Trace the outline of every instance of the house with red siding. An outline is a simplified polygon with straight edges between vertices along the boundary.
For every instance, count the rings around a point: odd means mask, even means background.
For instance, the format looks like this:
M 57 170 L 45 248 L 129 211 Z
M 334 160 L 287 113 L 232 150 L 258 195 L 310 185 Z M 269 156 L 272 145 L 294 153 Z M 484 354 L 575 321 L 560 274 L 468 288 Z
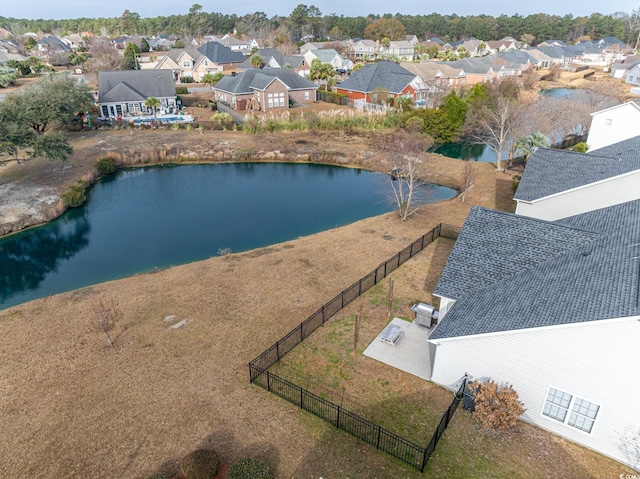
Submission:
M 422 99 L 426 99 L 431 89 L 420 77 L 397 64 L 389 61 L 381 61 L 374 64 L 365 66 L 359 70 L 352 73 L 348 79 L 336 85 L 336 92 L 347 96 L 352 100 L 363 100 L 369 103 L 374 103 L 378 92 L 385 91 L 389 98 L 409 97 L 415 102 Z

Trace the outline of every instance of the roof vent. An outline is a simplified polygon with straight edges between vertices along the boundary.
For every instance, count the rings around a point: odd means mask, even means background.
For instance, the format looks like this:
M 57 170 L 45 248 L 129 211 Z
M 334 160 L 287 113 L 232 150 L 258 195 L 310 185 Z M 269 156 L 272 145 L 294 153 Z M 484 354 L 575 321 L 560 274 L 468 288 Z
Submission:
M 584 257 L 588 256 L 593 252 L 591 251 L 586 251 L 582 253 L 583 258 Z

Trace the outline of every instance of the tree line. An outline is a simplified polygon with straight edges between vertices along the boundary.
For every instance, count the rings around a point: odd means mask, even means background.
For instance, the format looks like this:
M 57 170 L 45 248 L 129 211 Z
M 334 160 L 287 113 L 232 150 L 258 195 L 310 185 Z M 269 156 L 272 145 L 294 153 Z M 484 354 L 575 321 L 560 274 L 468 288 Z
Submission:
M 613 36 L 633 45 L 640 27 L 640 9 L 630 13 L 618 12 L 609 14 L 593 13 L 589 16 L 553 15 L 542 13 L 523 16 L 517 14 L 510 16 L 471 15 L 464 16 L 433 13 L 422 15 L 385 14 L 350 17 L 335 14 L 323 15 L 317 7 L 300 4 L 286 17 L 278 16 L 269 17 L 262 11 L 239 16 L 204 11 L 202 5 L 194 4 L 186 14 L 145 18 L 126 9 L 120 17 L 106 18 L 83 18 L 59 20 L 31 20 L 0 17 L 0 25 L 19 36 L 27 32 L 64 33 L 91 32 L 95 34 L 114 36 L 123 34 L 156 35 L 161 33 L 182 36 L 220 35 L 234 31 L 254 37 L 262 38 L 275 32 L 288 35 L 295 40 L 309 35 L 317 39 L 330 38 L 334 40 L 340 40 L 366 37 L 366 28 L 378 20 L 395 20 L 403 26 L 406 34 L 415 35 L 422 40 L 432 37 L 438 37 L 447 41 L 453 41 L 473 37 L 488 41 L 510 36 L 516 39 L 527 39 L 529 43 L 555 39 L 571 42 L 586 38 L 595 39 Z

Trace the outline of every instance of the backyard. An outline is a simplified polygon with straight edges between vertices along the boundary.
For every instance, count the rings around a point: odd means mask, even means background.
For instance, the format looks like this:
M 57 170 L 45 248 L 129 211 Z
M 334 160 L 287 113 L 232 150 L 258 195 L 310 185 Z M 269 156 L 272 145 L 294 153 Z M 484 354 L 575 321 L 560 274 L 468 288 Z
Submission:
M 425 477 L 414 469 L 249 383 L 248 362 L 337 294 L 440 222 L 462 225 L 472 204 L 512 211 L 511 173 L 496 173 L 492 165 L 475 163 L 476 179 L 464 202 L 455 199 L 422 207 L 417 216 L 403 223 L 392 213 L 256 250 L 223 256 L 53 296 L 0 311 L 1 354 L 0 377 L 1 418 L 0 473 L 6 477 L 65 477 L 144 478 L 156 471 L 175 472 L 178 459 L 200 447 L 213 447 L 226 464 L 243 457 L 262 458 L 279 478 Z M 321 161 L 318 153 L 334 147 L 333 162 L 387 171 L 390 160 L 377 150 L 375 133 L 329 132 L 251 135 L 235 132 L 150 131 L 115 131 L 79 132 L 70 136 L 75 152 L 66 164 L 37 160 L 0 169 L 2 223 L 28 224 L 39 214 L 46 219 L 60 213 L 39 199 L 64 190 L 78 179 L 94 173 L 96 159 L 115 152 L 132 165 L 170 161 L 171 155 L 182 162 L 250 157 L 263 160 Z M 362 315 L 358 352 L 387 324 L 387 280 L 347 307 L 282 364 L 308 385 L 423 445 L 453 394 L 352 352 L 352 323 L 356 311 Z M 525 424 L 508 436 L 486 435 L 472 423 L 467 412 L 459 409 L 428 465 L 426 473 L 436 477 L 531 477 L 531 470 L 543 477 L 614 477 L 630 471 L 618 463 Z M 432 302 L 431 294 L 451 246 L 450 240 L 439 240 L 395 272 L 395 315 L 410 317 L 410 302 Z M 116 298 L 124 316 L 111 333 L 116 345 L 110 348 L 92 320 L 88 306 L 97 297 Z M 427 180 L 459 188 L 465 163 L 431 154 L 425 163 Z M 164 318 L 189 319 L 185 327 L 172 331 Z

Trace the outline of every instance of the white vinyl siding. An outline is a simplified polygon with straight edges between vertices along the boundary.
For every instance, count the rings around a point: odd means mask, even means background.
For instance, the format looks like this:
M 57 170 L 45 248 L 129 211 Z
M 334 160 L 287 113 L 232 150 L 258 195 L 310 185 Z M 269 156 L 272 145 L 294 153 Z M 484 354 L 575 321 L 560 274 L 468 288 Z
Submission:
M 473 378 L 490 378 L 499 383 L 510 383 L 518 394 L 526 409 L 522 419 L 625 463 L 629 461 L 618 447 L 621 435 L 627 428 L 640 428 L 640 417 L 630 407 L 630 398 L 640 397 L 640 381 L 635 380 L 640 369 L 637 340 L 640 335 L 640 318 L 630 318 L 595 321 L 567 326 L 557 326 L 434 341 L 437 345 L 431 380 L 450 389 L 466 371 Z M 579 398 L 599 407 L 595 424 L 590 434 L 540 414 L 543 409 L 549 385 L 571 395 L 574 399 Z M 578 408 L 575 413 L 581 415 L 584 408 Z M 573 404 L 568 412 L 571 417 Z M 579 425 L 578 416 L 575 423 Z
M 592 114 L 593 119 L 588 133 L 587 142 L 589 146 L 589 152 L 639 135 L 637 126 L 640 119 L 640 108 L 636 105 L 630 102 L 598 112 Z
M 518 201 L 515 214 L 551 221 L 618 204 L 640 199 L 640 170 L 629 174 L 619 176 L 547 197 L 530 203 Z
M 591 433 L 600 408 L 599 406 L 581 398 L 576 397 L 566 392 L 550 387 L 545 400 L 542 412 L 543 415 L 575 428 L 583 431 L 587 433 Z

